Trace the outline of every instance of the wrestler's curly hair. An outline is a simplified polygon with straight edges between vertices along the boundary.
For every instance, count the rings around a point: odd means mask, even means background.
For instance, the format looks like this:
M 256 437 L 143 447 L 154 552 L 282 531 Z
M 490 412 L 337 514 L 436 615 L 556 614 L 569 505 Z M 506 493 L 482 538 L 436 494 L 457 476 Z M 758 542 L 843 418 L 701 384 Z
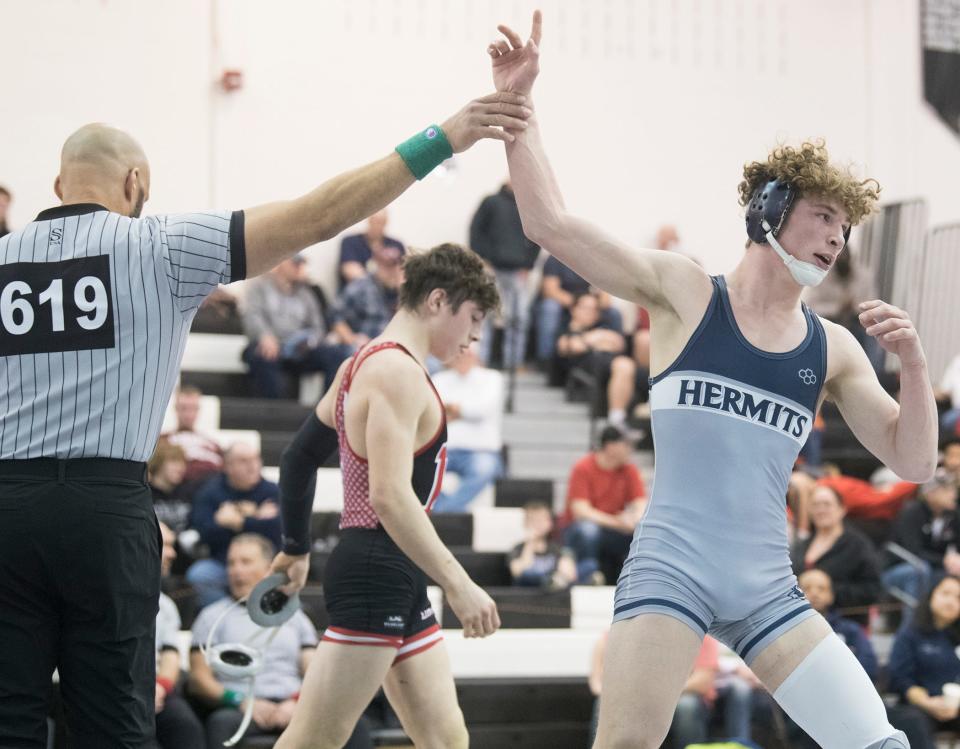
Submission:
M 487 270 L 478 254 L 457 244 L 445 243 L 426 251 L 411 251 L 407 253 L 403 267 L 405 278 L 400 290 L 399 302 L 401 307 L 415 311 L 427 298 L 433 289 L 443 289 L 455 314 L 465 301 L 472 301 L 485 313 L 497 310 L 501 301 L 493 276 Z
M 746 163 L 743 170 L 743 178 L 738 187 L 741 206 L 747 206 L 756 188 L 773 179 L 780 179 L 793 185 L 800 196 L 806 195 L 824 197 L 837 201 L 849 216 L 851 224 L 856 225 L 873 212 L 881 190 L 879 183 L 874 179 L 859 180 L 852 172 L 849 166 L 831 165 L 824 140 L 816 139 L 811 141 L 804 141 L 798 148 L 781 144 L 770 153 L 765 161 L 757 161 Z

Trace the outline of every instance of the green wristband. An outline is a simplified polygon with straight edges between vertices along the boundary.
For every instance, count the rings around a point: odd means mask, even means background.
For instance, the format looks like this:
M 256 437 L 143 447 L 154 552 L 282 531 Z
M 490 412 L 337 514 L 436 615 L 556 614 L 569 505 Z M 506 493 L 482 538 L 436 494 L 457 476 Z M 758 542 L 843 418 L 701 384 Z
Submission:
M 220 701 L 223 706 L 239 708 L 243 702 L 245 698 L 243 694 L 235 690 L 225 689 Z
M 431 172 L 434 168 L 453 155 L 452 147 L 439 125 L 432 125 L 399 145 L 395 149 L 417 180 L 421 180 Z

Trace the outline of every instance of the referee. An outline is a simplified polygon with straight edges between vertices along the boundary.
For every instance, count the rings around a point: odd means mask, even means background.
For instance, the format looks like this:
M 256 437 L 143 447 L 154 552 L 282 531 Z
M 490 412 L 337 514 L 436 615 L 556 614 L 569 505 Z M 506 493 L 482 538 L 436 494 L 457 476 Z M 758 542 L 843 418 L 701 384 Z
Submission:
M 62 205 L 42 211 L 29 225 L 0 239 L 0 449 L 0 748 L 45 747 L 47 706 L 53 671 L 59 668 L 60 688 L 74 748 L 153 747 L 155 683 L 154 629 L 159 597 L 161 540 L 146 480 L 145 462 L 155 446 L 193 317 L 204 297 L 218 286 L 264 272 L 303 247 L 328 239 L 387 205 L 440 162 L 482 138 L 513 139 L 507 130 L 525 127 L 524 97 L 500 92 L 471 102 L 441 125 L 429 127 L 380 160 L 334 178 L 300 198 L 240 210 L 139 217 L 150 190 L 150 170 L 144 152 L 130 135 L 98 123 L 84 126 L 66 140 L 54 189 Z

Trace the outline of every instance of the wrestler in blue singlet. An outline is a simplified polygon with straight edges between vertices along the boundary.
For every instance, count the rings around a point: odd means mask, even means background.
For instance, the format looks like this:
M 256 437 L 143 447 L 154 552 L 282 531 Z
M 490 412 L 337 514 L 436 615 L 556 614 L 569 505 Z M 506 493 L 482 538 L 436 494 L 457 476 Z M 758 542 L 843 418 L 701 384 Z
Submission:
M 702 635 L 709 633 L 729 646 L 749 663 L 770 642 L 815 613 L 801 593 L 791 569 L 786 531 L 786 492 L 793 465 L 810 432 L 826 371 L 826 338 L 819 319 L 804 306 L 808 334 L 792 352 L 768 353 L 751 345 L 736 325 L 723 276 L 713 277 L 713 295 L 702 320 L 674 364 L 651 380 L 650 400 L 656 453 L 656 473 L 651 500 L 635 535 L 617 586 L 614 621 L 652 612 L 674 616 Z

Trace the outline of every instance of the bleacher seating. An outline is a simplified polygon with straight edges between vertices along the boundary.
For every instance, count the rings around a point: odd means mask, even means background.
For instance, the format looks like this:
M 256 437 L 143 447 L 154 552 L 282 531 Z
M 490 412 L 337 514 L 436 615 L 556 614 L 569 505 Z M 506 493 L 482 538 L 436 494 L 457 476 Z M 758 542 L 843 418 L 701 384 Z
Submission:
M 586 405 L 566 402 L 562 391 L 548 388 L 542 376 L 525 372 L 518 376 L 514 412 L 505 415 L 504 436 L 510 459 L 510 474 L 496 483 L 493 507 L 479 501 L 471 514 L 432 515 L 439 536 L 477 582 L 485 587 L 498 604 L 503 627 L 493 639 L 465 640 L 439 588 L 431 585 L 430 598 L 442 624 L 461 703 L 475 748 L 531 747 L 585 747 L 592 700 L 585 682 L 598 635 L 609 626 L 613 607 L 613 587 L 575 587 L 567 591 L 553 592 L 511 587 L 505 554 L 524 538 L 522 504 L 535 498 L 562 509 L 570 465 L 588 451 L 591 429 Z M 212 347 L 206 337 L 191 340 L 184 362 L 182 383 L 198 385 L 206 394 L 201 407 L 201 428 L 224 438 L 257 435 L 264 458 L 264 476 L 277 480 L 279 455 L 311 408 L 293 400 L 267 401 L 250 397 L 246 375 L 239 361 L 242 339 L 237 335 Z M 321 586 L 324 566 L 337 540 L 343 486 L 335 460 L 319 473 L 312 525 L 314 544 L 308 585 L 301 594 L 304 610 L 320 630 L 327 625 Z M 876 465 L 838 417 L 828 418 L 823 453 L 853 475 L 867 476 Z M 377 745 L 410 746 L 396 729 L 380 730 Z M 651 451 L 643 449 L 636 458 L 649 486 L 653 467 Z M 270 740 L 248 740 L 240 746 L 272 746 Z

